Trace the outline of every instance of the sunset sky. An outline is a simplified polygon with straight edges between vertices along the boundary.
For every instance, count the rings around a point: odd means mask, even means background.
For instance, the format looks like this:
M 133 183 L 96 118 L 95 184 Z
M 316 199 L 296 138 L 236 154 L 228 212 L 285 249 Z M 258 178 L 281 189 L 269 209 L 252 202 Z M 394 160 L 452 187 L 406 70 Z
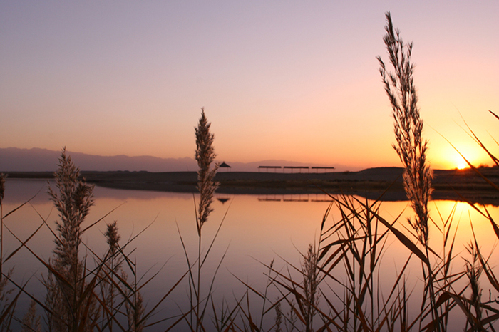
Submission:
M 389 11 L 404 40 L 414 42 L 415 83 L 418 89 L 421 115 L 425 122 L 424 136 L 430 141 L 429 159 L 433 168 L 455 168 L 460 158 L 440 135 L 445 137 L 477 164 L 488 162 L 463 129 L 465 121 L 494 151 L 499 149 L 492 137 L 499 141 L 499 123 L 487 110 L 499 113 L 499 1 L 493 1 L 304 1 L 4 1 L 0 2 L 0 147 L 62 149 L 100 155 L 149 155 L 161 157 L 194 157 L 194 130 L 203 106 L 215 134 L 215 148 L 220 160 L 248 162 L 269 159 L 279 159 L 328 165 L 377 166 L 399 166 L 400 162 L 391 145 L 394 141 L 390 106 L 381 82 L 376 55 L 388 60 L 383 43 L 385 12 Z

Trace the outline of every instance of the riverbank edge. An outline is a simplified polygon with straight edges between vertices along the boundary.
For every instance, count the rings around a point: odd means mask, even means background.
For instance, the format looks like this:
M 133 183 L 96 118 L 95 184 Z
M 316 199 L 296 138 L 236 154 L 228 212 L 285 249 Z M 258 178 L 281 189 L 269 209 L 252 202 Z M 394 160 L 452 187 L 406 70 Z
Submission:
M 402 181 L 403 168 L 397 167 L 378 167 L 355 172 L 297 172 L 293 173 L 275 172 L 240 172 L 222 171 L 218 173 L 215 179 L 220 184 L 217 193 L 234 194 L 306 194 L 311 193 L 354 194 L 371 199 L 392 200 L 406 200 Z M 147 172 L 111 171 L 107 172 L 95 171 L 82 171 L 82 175 L 89 182 L 99 186 L 127 190 L 140 190 L 170 192 L 196 192 L 196 186 L 197 176 L 196 172 Z M 481 202 L 485 204 L 499 205 L 499 192 L 472 170 L 435 170 L 432 184 L 433 190 L 432 199 L 450 199 L 462 201 Z M 5 172 L 10 178 L 28 178 L 49 179 L 53 178 L 53 172 Z M 499 169 L 495 167 L 479 169 L 481 173 L 494 183 L 499 184 Z

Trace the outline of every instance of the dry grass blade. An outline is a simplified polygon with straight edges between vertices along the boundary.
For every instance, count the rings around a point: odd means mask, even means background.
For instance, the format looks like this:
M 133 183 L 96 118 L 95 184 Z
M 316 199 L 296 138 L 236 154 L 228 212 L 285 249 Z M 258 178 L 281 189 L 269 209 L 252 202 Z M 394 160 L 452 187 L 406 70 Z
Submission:
M 447 301 L 452 298 L 449 292 L 443 292 L 437 300 L 436 302 L 436 306 L 438 307 Z
M 461 196 L 462 200 L 466 202 L 476 211 L 487 219 L 488 219 L 492 226 L 495 234 L 498 239 L 499 239 L 499 226 L 497 225 L 488 211 L 487 208 L 484 207 L 485 213 L 481 210 L 473 203 L 468 200 L 464 199 L 465 198 Z
M 275 277 L 272 277 L 272 272 L 271 268 L 273 267 L 274 261 L 273 259 L 270 264 L 270 267 L 268 272 L 266 285 L 265 287 L 264 296 L 260 317 L 261 317 L 259 329 L 262 330 L 263 320 L 264 315 L 274 307 L 277 303 L 273 305 L 266 312 L 265 310 L 265 306 L 268 299 L 268 291 L 271 284 L 275 281 Z
M 314 306 L 314 309 L 320 314 L 322 319 L 325 321 L 325 325 L 321 328 L 321 330 L 326 329 L 329 331 L 331 330 L 327 327 L 332 324 L 333 325 L 339 330 L 343 329 L 342 328 L 338 323 L 334 321 L 334 318 L 338 317 L 340 313 L 335 310 L 336 317 L 329 317 L 332 315 L 327 314 L 324 312 L 318 307 Z M 330 308 L 334 308 L 334 306 L 329 301 Z
M 169 289 L 167 293 L 163 296 L 153 308 L 146 314 L 144 316 L 139 322 L 139 324 L 144 322 L 147 318 L 151 316 L 159 306 L 171 293 L 180 283 L 185 277 L 188 273 L 188 271 L 182 275 L 182 276 L 175 284 L 174 286 Z
M 287 301 L 291 308 L 291 309 L 296 315 L 301 322 L 302 324 L 306 324 L 305 320 L 302 315 L 301 312 L 303 312 L 303 307 L 302 301 L 304 300 L 303 296 L 299 293 L 292 287 L 290 287 L 276 280 L 277 285 L 278 284 L 287 290 L 292 294 L 294 295 L 300 310 L 297 309 L 295 305 L 286 298 Z
M 272 267 L 260 261 L 255 259 L 258 262 L 264 266 L 271 271 L 277 274 L 275 275 L 278 276 L 282 278 L 286 281 L 290 283 L 293 287 L 297 287 L 303 289 L 303 286 L 296 282 L 290 277 L 287 276 L 276 270 Z M 297 268 L 290 264 L 289 266 L 293 267 L 296 271 L 301 272 Z
M 347 243 L 343 243 L 333 254 L 331 254 L 323 264 L 321 268 L 321 271 L 325 273 L 327 275 L 331 277 L 333 277 L 328 273 L 335 267 L 339 264 L 344 257 L 345 257 L 346 253 L 345 246 L 346 248 Z M 336 259 L 329 267 L 327 270 L 323 270 L 335 257 L 337 258 Z M 341 253 L 340 257 L 336 257 L 338 254 Z
M 105 276 L 107 281 L 111 283 L 120 293 L 126 300 L 128 300 L 128 296 L 126 294 L 121 288 L 118 283 L 113 278 L 117 278 L 120 283 L 126 287 L 129 291 L 133 292 L 134 288 L 118 273 L 112 269 L 108 268 L 110 267 L 104 264 L 111 259 L 111 256 L 106 255 L 106 257 L 105 258 L 101 260 L 99 256 L 95 255 L 95 260 L 96 258 L 100 262 L 99 267 L 100 265 L 104 265 L 109 269 L 102 269 L 102 274 L 103 272 Z M 111 272 L 111 275 L 107 272 Z M 94 272 L 96 271 L 95 269 Z
M 365 209 L 369 209 L 371 214 L 376 217 L 379 221 L 393 233 L 404 246 L 405 246 L 423 262 L 426 264 L 429 264 L 428 258 L 424 255 L 422 251 L 408 238 L 402 233 L 398 230 L 390 223 L 374 211 L 370 209 L 370 207 L 363 203 L 358 201 Z
M 219 321 L 216 309 L 214 303 L 213 298 L 211 298 L 211 306 L 214 317 L 215 325 L 216 330 L 219 331 L 221 330 L 219 323 Z M 223 311 L 223 308 L 222 309 Z
M 2 264 L 6 262 L 11 258 L 22 248 L 32 239 L 41 228 L 44 224 L 42 223 L 25 241 L 21 243 L 21 245 L 17 248 L 4 260 Z M 9 231 L 10 233 L 10 230 Z
M 495 234 L 499 241 L 499 227 L 494 221 L 488 210 L 485 207 L 485 210 L 487 214 L 487 218 L 490 222 L 493 228 Z
M 488 263 L 484 260 L 477 243 L 476 238 L 475 240 L 475 244 L 477 251 L 479 260 L 488 279 L 491 285 L 499 292 L 499 282 L 492 271 Z
M 9 216 L 21 208 L 35 198 L 42 189 L 39 189 L 41 190 L 29 199 L 9 212 L 3 216 L 3 219 L 7 218 Z
M 9 280 L 12 284 L 26 295 L 32 300 L 34 301 L 41 307 L 48 312 L 49 312 L 54 315 L 58 316 L 58 313 L 52 312 L 45 304 L 40 301 L 30 293 L 26 291 L 24 289 L 27 283 L 27 281 L 24 286 L 19 285 L 7 275 L 3 274 L 3 276 Z
M 495 118 L 499 120 L 499 116 L 490 110 L 489 109 L 489 113 L 491 113 Z
M 499 291 L 499 283 L 494 274 L 490 268 L 490 266 L 484 262 L 483 257 L 482 259 L 481 254 L 479 257 L 484 271 L 486 274 L 488 279 L 491 284 L 496 290 L 497 291 Z
M 448 274 L 450 270 L 450 265 L 452 261 L 453 257 L 452 255 L 456 238 L 457 232 L 457 227 L 456 230 L 453 236 L 452 241 L 450 247 L 448 251 L 447 257 L 444 268 L 444 275 L 448 275 Z
M 109 211 L 103 216 L 96 221 L 85 228 L 81 231 L 82 234 L 87 230 L 99 223 L 112 213 L 126 203 L 124 202 Z
M 471 169 L 496 190 L 499 191 L 499 187 L 489 179 L 480 172 L 464 155 L 448 140 L 443 136 L 441 135 L 452 147 L 463 159 Z
M 236 300 L 236 303 L 229 317 L 231 317 L 231 316 L 235 318 L 236 315 L 235 315 L 239 310 L 244 311 L 241 306 L 241 304 L 244 299 L 244 298 L 248 296 L 248 292 L 247 292 L 238 300 Z
M 226 218 L 228 212 L 231 206 L 232 202 L 232 200 L 231 200 L 229 205 L 226 210 L 224 215 L 220 223 L 214 236 L 213 237 L 209 247 L 207 250 L 201 263 L 201 266 L 203 266 L 218 236 L 222 226 Z
M 223 303 L 225 302 L 222 302 L 222 313 L 220 318 L 218 317 L 217 312 L 213 298 L 211 300 L 212 307 L 212 311 L 214 316 L 215 327 L 217 331 L 224 331 L 226 332 L 231 330 L 235 321 L 239 306 L 240 301 L 245 297 L 243 296 L 239 302 L 235 305 L 229 313 L 228 315 L 224 315 Z
M 138 287 L 136 291 L 140 291 L 155 278 L 159 275 L 159 274 L 164 268 L 168 262 L 168 259 L 154 274 L 145 281 L 142 283 L 142 279 L 151 271 L 152 267 L 147 270 L 139 280 L 138 283 L 141 283 L 141 285 Z
M 481 320 L 480 323 L 482 327 L 483 327 L 488 324 L 490 324 L 498 320 L 499 318 L 499 313 L 497 313 Z M 465 332 L 473 332 L 473 327 L 471 327 Z M 490 330 L 495 331 L 491 325 L 492 329 Z
M 391 291 L 381 311 L 384 312 L 388 311 L 387 309 L 391 298 L 395 293 L 396 290 L 399 285 L 400 282 L 404 276 L 405 271 L 407 268 L 410 260 L 412 256 L 412 254 L 411 254 L 406 261 L 402 269 L 398 275 L 396 280 L 392 287 Z
M 350 238 L 337 240 L 327 245 L 321 249 L 321 252 L 318 259 L 320 262 L 329 251 L 332 247 L 339 244 L 346 245 L 351 245 L 351 243 L 356 241 L 359 240 L 364 240 L 368 237 L 366 236 L 362 236 L 360 237 Z M 331 260 L 337 252 L 337 251 L 330 256 L 325 264 Z M 360 261 L 360 256 L 356 252 L 356 256 Z
M 471 322 L 474 327 L 481 331 L 485 331 L 485 330 L 481 324 L 471 312 L 468 308 L 468 306 L 464 303 L 468 301 L 464 298 L 458 295 L 448 292 L 449 295 L 454 301 L 461 309 L 467 318 L 469 322 Z M 434 322 L 430 322 L 431 325 Z
M 463 118 L 463 121 L 468 130 L 468 134 L 488 155 L 496 165 L 497 166 L 499 166 L 499 161 L 486 147 L 477 136 L 474 132 L 469 126 L 465 120 Z M 489 110 L 490 113 L 497 117 L 494 113 Z
M 72 289 L 73 288 L 67 280 L 48 263 L 46 262 L 41 258 L 30 248 L 25 244 L 24 247 L 39 261 L 53 274 L 58 278 L 58 280 L 66 286 Z M 4 226 L 18 242 L 22 244 L 23 243 L 5 224 Z
M 207 298 L 211 298 L 212 292 L 213 292 L 213 288 L 215 281 L 216 277 L 218 274 L 220 268 L 225 258 L 228 251 L 229 247 L 227 247 L 216 268 L 214 273 L 213 274 L 212 280 L 209 287 L 208 294 Z M 205 301 L 205 304 L 202 312 L 201 317 L 204 317 L 206 310 L 208 302 L 209 301 Z
M 266 297 L 251 286 L 242 280 L 231 272 L 230 272 L 234 277 L 246 287 L 261 298 L 265 300 L 266 298 Z
M 288 271 L 290 266 L 294 271 L 295 271 L 301 274 L 303 274 L 302 273 L 301 269 L 300 269 L 293 264 L 292 264 L 287 260 L 280 255 L 278 254 L 276 254 L 277 256 L 287 264 L 288 269 Z M 268 269 L 273 271 L 272 267 L 273 261 L 272 261 L 270 266 L 267 266 L 270 268 Z M 302 256 L 304 255 L 300 253 Z
M 158 216 L 156 216 L 151 223 L 150 223 L 145 227 L 137 234 L 131 238 L 122 246 L 117 248 L 117 249 L 122 255 L 133 274 L 135 275 L 135 265 L 128 257 L 123 251 L 126 247 L 142 234 L 156 222 Z
M 251 313 L 249 301 L 249 296 L 246 296 L 247 301 L 248 313 L 247 315 L 249 326 L 251 329 L 251 331 L 259 331 L 258 327 L 256 325 L 253 320 Z
M 47 217 L 47 218 L 43 218 L 43 217 L 33 205 L 31 205 L 31 206 L 46 226 L 49 231 L 50 231 L 52 235 L 56 240 L 56 241 L 60 241 L 60 239 L 58 235 L 54 231 L 47 222 L 47 220 L 50 215 L 51 215 L 52 211 L 52 209 Z
M 379 323 L 378 328 L 374 331 L 376 332 L 380 332 L 385 325 L 389 320 L 389 316 L 390 312 L 386 312 L 386 313 L 384 317 Z M 395 321 L 397 317 L 395 317 L 391 319 L 393 323 Z M 402 309 L 401 308 L 397 314 L 397 316 L 400 315 L 400 311 L 402 311 Z
M 23 288 L 19 290 L 19 291 L 15 297 L 6 308 L 3 308 L 3 312 L 1 316 L 0 317 L 0 325 L 3 323 L 6 318 L 7 317 L 12 314 L 13 314 L 13 311 L 17 303 L 19 297 L 24 291 L 26 284 L 21 287 Z
M 366 318 L 362 309 L 360 306 L 360 301 L 357 301 L 359 300 L 355 298 L 355 293 L 354 296 L 354 301 L 356 305 L 356 309 L 355 314 L 359 319 L 362 325 L 363 329 L 363 331 L 367 331 L 368 332 L 372 331 L 367 322 Z
M 193 309 L 194 308 L 190 308 L 192 309 L 186 312 L 180 317 L 167 329 L 164 331 L 166 332 L 170 331 L 172 329 L 187 317 Z M 191 327 L 191 331 L 193 331 L 192 329 Z
M 90 282 L 85 286 L 84 283 L 81 283 L 81 287 L 84 288 L 81 290 L 81 294 L 78 304 L 77 302 L 77 307 L 81 307 L 83 305 L 84 301 L 87 301 L 87 305 L 89 305 L 90 301 L 88 301 L 90 295 L 94 293 L 94 290 L 96 286 L 96 284 L 99 279 L 99 272 L 102 270 L 103 264 L 100 264 L 98 270 L 97 268 L 96 272 Z M 81 279 L 83 280 L 86 278 L 84 277 Z M 85 271 L 86 269 L 86 264 L 85 266 Z
M 97 296 L 95 296 L 95 297 L 99 303 L 109 319 L 102 327 L 100 330 L 103 331 L 111 324 L 117 324 L 119 328 L 123 331 L 127 331 L 126 330 L 116 317 L 119 311 L 115 310 L 110 310 L 108 305 L 106 301 Z
M 321 233 L 323 232 L 325 223 L 329 215 L 331 209 L 333 205 L 333 202 L 331 202 L 328 206 L 324 214 L 323 219 L 321 223 L 321 228 L 320 226 Z

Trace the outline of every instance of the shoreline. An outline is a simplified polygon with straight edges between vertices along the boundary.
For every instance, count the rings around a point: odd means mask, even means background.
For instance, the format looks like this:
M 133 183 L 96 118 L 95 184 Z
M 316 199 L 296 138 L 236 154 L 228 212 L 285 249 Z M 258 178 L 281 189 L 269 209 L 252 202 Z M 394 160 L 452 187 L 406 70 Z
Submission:
M 217 192 L 223 194 L 254 194 L 258 195 L 273 194 L 313 194 L 320 193 L 343 194 L 353 194 L 375 200 L 381 197 L 382 201 L 406 200 L 402 179 L 403 167 L 378 167 L 355 172 L 301 172 L 290 173 L 268 172 L 241 172 L 219 171 L 214 179 L 220 183 Z M 111 171 L 107 172 L 89 171 L 81 171 L 82 175 L 89 182 L 98 186 L 126 190 L 139 190 L 169 192 L 196 192 L 197 172 L 147 172 Z M 499 205 L 499 192 L 472 170 L 435 170 L 432 185 L 433 190 L 432 199 L 448 199 L 487 204 Z M 18 178 L 49 179 L 53 178 L 53 172 L 5 172 L 10 178 Z M 480 168 L 481 173 L 494 183 L 499 185 L 499 168 Z

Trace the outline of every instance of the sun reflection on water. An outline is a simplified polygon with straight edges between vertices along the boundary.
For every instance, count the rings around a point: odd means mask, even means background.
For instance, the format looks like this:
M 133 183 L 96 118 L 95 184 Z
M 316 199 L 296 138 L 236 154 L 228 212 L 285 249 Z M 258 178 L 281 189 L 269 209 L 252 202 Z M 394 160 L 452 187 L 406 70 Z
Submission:
M 234 275 L 258 289 L 265 288 L 267 268 L 263 265 L 274 261 L 274 268 L 279 271 L 286 271 L 288 262 L 299 268 L 302 255 L 311 243 L 318 242 L 321 221 L 331 201 L 328 195 L 217 195 L 213 205 L 215 209 L 203 230 L 203 249 L 207 249 L 222 220 L 223 224 L 203 272 L 210 281 L 221 258 L 226 255 L 215 282 L 216 296 L 232 298 L 233 294 L 242 294 L 246 290 Z M 95 204 L 90 213 L 88 223 L 94 222 L 113 209 L 118 208 L 83 236 L 84 244 L 98 254 L 103 254 L 107 248 L 103 236 L 105 224 L 117 220 L 122 244 L 146 228 L 145 232 L 130 243 L 126 250 L 137 265 L 138 275 L 160 272 L 143 291 L 144 297 L 154 304 L 178 279 L 187 269 L 186 259 L 180 239 L 184 241 L 188 255 L 192 260 L 196 257 L 197 235 L 195 226 L 194 199 L 192 194 L 118 190 L 95 187 Z M 455 249 L 454 271 L 462 270 L 466 253 L 464 247 L 473 237 L 473 230 L 485 256 L 492 252 L 497 240 L 489 222 L 467 203 L 444 200 L 437 200 L 430 203 L 432 221 L 430 231 L 430 246 L 438 253 L 442 251 L 443 238 L 440 229 L 452 219 L 451 234 L 457 229 Z M 42 222 L 40 215 L 53 227 L 57 215 L 44 189 L 32 203 L 32 207 L 26 206 L 7 218 L 4 223 L 21 239 L 26 239 Z M 385 253 L 382 260 L 383 277 L 379 280 L 382 287 L 390 287 L 409 255 L 408 251 L 393 235 L 387 238 Z M 13 180 L 9 179 L 4 203 L 4 211 L 8 211 L 30 197 L 44 186 L 44 182 Z M 409 203 L 405 201 L 381 202 L 378 213 L 391 223 L 397 219 L 396 227 L 409 236 L 407 218 L 414 217 Z M 45 268 L 24 248 L 7 265 L 15 268 L 15 277 L 23 279 L 34 273 L 38 275 L 45 273 Z M 54 246 L 53 235 L 44 226 L 27 245 L 45 260 L 51 257 Z M 161 309 L 167 311 L 178 310 L 177 305 L 187 299 L 187 286 L 182 284 Z M 414 258 L 409 268 L 412 285 L 419 283 L 421 266 Z M 4 233 L 4 251 L 7 255 L 19 246 L 19 242 Z M 342 218 L 338 209 L 332 209 L 326 225 L 331 225 Z M 493 218 L 499 218 L 499 208 L 491 206 L 486 207 Z M 28 288 L 40 297 L 43 292 L 33 282 Z M 340 280 L 344 273 L 343 266 L 339 266 L 333 271 Z M 498 261 L 491 261 L 491 266 L 497 266 Z M 366 198 L 357 197 L 364 203 Z M 385 231 L 381 226 L 377 232 Z

